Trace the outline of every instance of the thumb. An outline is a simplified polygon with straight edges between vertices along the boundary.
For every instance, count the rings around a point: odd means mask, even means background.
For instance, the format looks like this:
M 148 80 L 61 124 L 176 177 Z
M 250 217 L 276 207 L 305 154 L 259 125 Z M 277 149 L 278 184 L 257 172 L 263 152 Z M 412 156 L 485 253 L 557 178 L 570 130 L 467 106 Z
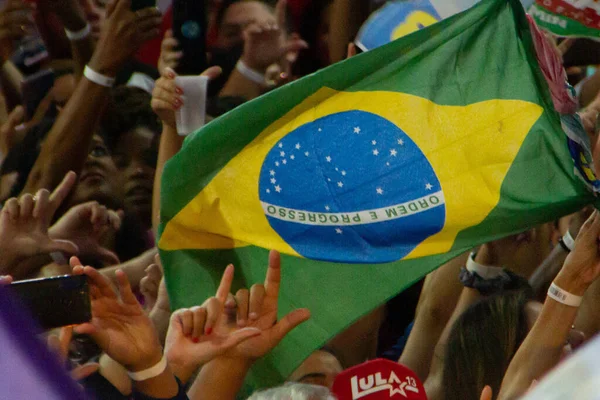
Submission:
M 302 323 L 306 321 L 310 318 L 310 311 L 307 309 L 298 309 L 289 313 L 283 318 L 279 321 L 276 324 L 273 328 L 275 339 L 276 337 L 277 342 L 281 341 L 285 336 L 295 328 Z
M 224 344 L 224 348 L 228 349 L 232 348 L 249 339 L 261 335 L 261 330 L 257 328 L 250 327 L 248 328 L 241 329 L 232 333 L 227 339 Z
M 24 107 L 19 105 L 20 106 L 15 107 L 11 113 L 9 115 L 7 121 L 10 125 L 10 126 L 14 128 L 17 125 L 23 122 L 24 122 L 25 116 L 25 112 Z
M 481 400 L 492 400 L 492 394 L 493 396 L 492 390 L 490 386 L 485 386 L 481 394 L 480 399 Z
M 99 370 L 100 366 L 98 363 L 89 363 L 79 366 L 78 366 L 71 371 L 71 378 L 76 381 L 83 379 L 93 374 Z
M 110 266 L 120 264 L 120 261 L 116 253 L 105 248 L 100 246 L 98 246 L 98 248 L 93 253 L 97 256 L 105 263 Z
M 44 248 L 44 252 L 51 253 L 57 252 L 61 252 L 66 253 L 70 255 L 74 255 L 79 253 L 79 249 L 77 245 L 71 241 L 65 240 L 61 240 L 58 239 L 54 240 L 50 240 Z
M 284 54 L 286 53 L 293 52 L 297 52 L 309 48 L 309 46 L 307 42 L 301 39 L 294 39 L 289 41 L 285 44 L 283 48 Z
M 202 76 L 207 76 L 209 80 L 213 80 L 217 78 L 221 75 L 222 71 L 221 67 L 217 66 L 213 66 L 204 71 L 201 75 Z

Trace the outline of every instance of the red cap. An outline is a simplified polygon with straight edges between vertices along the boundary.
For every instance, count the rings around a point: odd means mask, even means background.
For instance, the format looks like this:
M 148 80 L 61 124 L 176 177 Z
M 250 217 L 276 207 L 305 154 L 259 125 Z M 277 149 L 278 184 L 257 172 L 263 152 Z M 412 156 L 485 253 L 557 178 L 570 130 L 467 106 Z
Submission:
M 339 400 L 397 400 L 427 400 L 424 388 L 421 382 L 414 372 L 402 365 L 385 359 L 376 359 L 348 369 L 339 374 L 334 382 L 332 390 Z

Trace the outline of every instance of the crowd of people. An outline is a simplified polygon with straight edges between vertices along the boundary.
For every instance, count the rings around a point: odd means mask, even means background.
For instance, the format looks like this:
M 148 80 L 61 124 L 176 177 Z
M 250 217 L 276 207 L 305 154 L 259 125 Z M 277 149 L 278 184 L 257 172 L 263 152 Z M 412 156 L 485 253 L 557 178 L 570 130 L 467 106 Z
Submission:
M 379 357 L 395 361 L 415 372 L 430 400 L 513 399 L 522 396 L 573 350 L 600 331 L 600 214 L 590 207 L 521 233 L 483 245 L 447 263 L 409 289 L 357 321 L 311 355 L 278 387 L 246 394 L 243 386 L 251 366 L 277 345 L 292 330 L 310 318 L 310 310 L 298 309 L 278 319 L 279 282 L 285 270 L 276 251 L 270 253 L 265 280 L 231 294 L 235 266 L 226 267 L 217 292 L 203 303 L 187 309 L 171 309 L 155 241 L 160 218 L 161 173 L 166 162 L 180 150 L 184 138 L 177 134 L 175 112 L 184 105 L 185 93 L 175 82 L 179 61 L 184 55 L 171 29 L 171 5 L 162 3 L 132 12 L 130 0 L 40 0 L 37 4 L 20 0 L 3 0 L 0 12 L 1 99 L 0 104 L 0 284 L 7 287 L 13 281 L 73 274 L 87 276 L 90 288 L 92 321 L 43 333 L 42 339 L 92 399 L 187 399 L 334 399 L 333 385 L 341 371 Z M 206 118 L 212 120 L 273 89 L 358 53 L 352 42 L 360 26 L 383 1 L 349 0 L 212 0 L 207 2 L 208 96 Z M 597 140 L 596 120 L 600 106 L 600 75 L 580 65 L 567 71 L 578 92 L 582 118 L 593 142 Z M 34 109 L 29 106 L 31 94 L 22 83 L 50 69 L 54 83 L 38 91 Z M 0 390 L 0 398 L 12 399 L 11 394 Z M 569 40 L 559 50 L 568 53 Z

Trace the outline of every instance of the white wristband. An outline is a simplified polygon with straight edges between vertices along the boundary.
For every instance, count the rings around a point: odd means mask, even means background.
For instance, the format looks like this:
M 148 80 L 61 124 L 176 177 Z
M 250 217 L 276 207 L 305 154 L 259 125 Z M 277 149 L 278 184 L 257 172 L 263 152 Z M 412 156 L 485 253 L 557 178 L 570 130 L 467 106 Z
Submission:
M 558 302 L 568 306 L 574 307 L 578 307 L 581 305 L 583 297 L 574 295 L 564 290 L 559 287 L 553 282 L 549 288 L 547 293 L 548 297 L 549 297 Z
M 91 32 L 91 27 L 89 23 L 87 23 L 85 27 L 78 31 L 71 31 L 67 29 L 65 29 L 65 33 L 67 37 L 70 41 L 76 41 L 81 40 L 89 36 Z
M 489 266 L 478 263 L 474 260 L 475 256 L 475 252 L 472 252 L 469 257 L 465 266 L 468 271 L 472 273 L 476 273 L 485 280 L 490 280 L 498 277 L 505 274 L 502 267 Z
M 101 86 L 108 87 L 114 86 L 115 78 L 111 78 L 101 74 L 95 71 L 88 66 L 86 66 L 84 70 L 84 75 L 88 80 Z
M 571 235 L 569 230 L 567 230 L 567 231 L 563 237 L 562 239 L 565 246 L 571 251 L 573 250 L 575 244 L 575 240 L 574 239 Z
M 167 360 L 164 354 L 160 361 L 154 366 L 142 371 L 134 372 L 127 371 L 128 376 L 135 381 L 142 381 L 150 379 L 155 377 L 163 373 L 167 366 Z
M 258 72 L 250 68 L 240 59 L 236 65 L 238 72 L 246 78 L 258 84 L 265 85 L 266 83 L 264 74 Z

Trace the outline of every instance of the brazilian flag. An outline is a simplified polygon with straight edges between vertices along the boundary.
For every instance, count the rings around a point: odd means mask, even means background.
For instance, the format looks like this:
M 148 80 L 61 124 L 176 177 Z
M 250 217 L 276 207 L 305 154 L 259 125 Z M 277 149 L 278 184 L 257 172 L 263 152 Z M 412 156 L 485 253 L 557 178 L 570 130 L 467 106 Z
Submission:
M 255 383 L 269 384 L 288 375 L 304 357 L 361 316 L 380 305 L 451 258 L 479 244 L 514 233 L 574 211 L 593 200 L 593 196 L 576 173 L 568 142 L 538 64 L 527 18 L 518 0 L 485 0 L 469 10 L 379 48 L 340 63 L 260 97 L 219 118 L 188 137 L 182 150 L 167 165 L 164 173 L 159 247 L 164 261 L 168 291 L 174 308 L 195 305 L 214 293 L 224 267 L 231 262 L 238 268 L 238 285 L 248 286 L 264 279 L 269 248 L 282 252 L 281 315 L 301 306 L 311 309 L 313 318 L 291 333 L 272 353 L 256 364 L 251 373 Z

